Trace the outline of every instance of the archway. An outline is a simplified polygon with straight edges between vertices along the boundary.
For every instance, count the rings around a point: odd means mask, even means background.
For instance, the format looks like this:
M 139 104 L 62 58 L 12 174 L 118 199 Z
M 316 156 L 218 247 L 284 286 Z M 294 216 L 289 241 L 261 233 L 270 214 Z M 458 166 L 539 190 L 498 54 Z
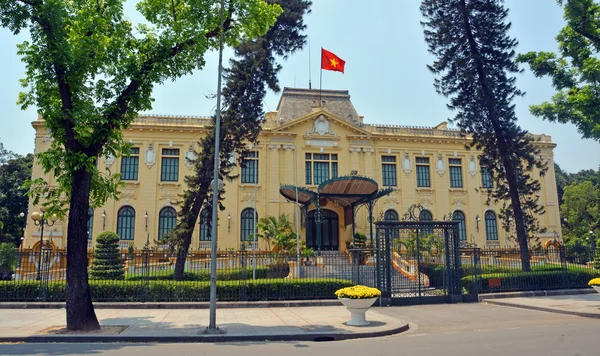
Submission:
M 321 226 L 321 235 L 322 241 L 320 251 L 335 251 L 339 250 L 339 218 L 337 213 L 331 210 L 323 209 L 321 212 L 321 218 L 322 222 Z M 306 246 L 316 251 L 319 249 L 317 238 L 317 225 L 315 222 L 315 210 L 307 212 L 307 214 Z

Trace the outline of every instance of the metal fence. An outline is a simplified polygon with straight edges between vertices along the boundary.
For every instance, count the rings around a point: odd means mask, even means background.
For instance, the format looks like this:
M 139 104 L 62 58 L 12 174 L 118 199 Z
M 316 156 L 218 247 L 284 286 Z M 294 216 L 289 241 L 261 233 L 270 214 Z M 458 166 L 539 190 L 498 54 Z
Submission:
M 589 280 L 600 276 L 600 269 L 596 268 L 594 262 L 582 263 L 572 263 L 566 256 L 564 246 L 561 245 L 530 251 L 529 258 L 531 267 L 529 271 L 523 271 L 519 249 L 511 248 L 486 249 L 474 248 L 461 249 L 462 282 L 463 292 L 471 294 L 490 293 L 504 291 L 527 291 L 557 289 L 586 288 Z M 596 265 L 600 268 L 600 260 Z
M 219 251 L 217 259 L 217 297 L 219 301 L 287 300 L 335 298 L 334 292 L 340 288 L 357 284 L 376 286 L 376 252 L 372 250 L 355 250 L 351 252 L 327 251 L 318 256 L 301 257 L 299 261 L 293 256 L 263 252 L 243 251 Z M 211 263 L 210 256 L 207 252 L 191 252 L 186 255 L 183 280 L 174 280 L 174 274 L 177 256 L 168 252 L 142 250 L 126 253 L 88 254 L 88 270 L 91 293 L 93 301 L 130 301 L 134 302 L 157 301 L 208 301 Z M 0 282 L 0 301 L 64 301 L 66 293 L 66 251 L 48 251 L 38 252 L 31 251 L 18 253 L 17 268 Z

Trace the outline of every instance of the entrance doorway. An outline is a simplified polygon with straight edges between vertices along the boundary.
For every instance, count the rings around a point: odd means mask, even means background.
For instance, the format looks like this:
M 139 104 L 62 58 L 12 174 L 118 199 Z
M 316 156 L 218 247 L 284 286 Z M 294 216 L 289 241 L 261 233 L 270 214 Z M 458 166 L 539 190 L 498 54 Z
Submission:
M 320 227 L 321 229 L 321 251 L 335 251 L 339 250 L 339 220 L 338 215 L 334 211 L 323 209 L 321 213 L 322 222 Z M 315 222 L 315 210 L 307 212 L 307 225 L 306 244 L 307 248 L 311 248 L 317 252 L 319 249 L 317 238 L 317 228 L 319 228 Z

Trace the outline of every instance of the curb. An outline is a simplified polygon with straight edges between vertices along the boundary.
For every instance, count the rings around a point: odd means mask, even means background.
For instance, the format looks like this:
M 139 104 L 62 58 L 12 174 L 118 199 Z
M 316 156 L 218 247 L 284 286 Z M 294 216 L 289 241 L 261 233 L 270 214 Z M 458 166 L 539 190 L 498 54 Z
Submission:
M 580 289 L 572 289 L 550 290 L 529 291 L 513 292 L 495 293 L 481 294 L 477 297 L 479 302 L 487 302 L 488 300 L 508 298 L 523 297 L 536 297 L 566 295 L 571 295 L 592 294 L 596 293 L 594 289 L 588 288 L 584 288 Z
M 93 303 L 95 309 L 209 309 L 211 303 L 207 302 L 175 302 L 171 303 L 165 302 L 97 302 Z M 302 307 L 325 306 L 340 306 L 343 304 L 337 300 L 302 300 L 280 301 L 235 302 L 217 302 L 217 308 L 249 308 Z M 65 302 L 0 302 L 0 309 L 65 309 Z
M 538 311 L 548 312 L 569 315 L 591 318 L 600 318 L 600 314 L 582 312 L 561 310 L 548 307 L 544 307 L 524 305 L 503 301 L 489 300 L 484 301 L 489 304 L 496 305 L 519 308 Z
M 346 334 L 326 333 L 288 334 L 244 335 L 220 335 L 176 336 L 138 336 L 100 335 L 78 335 L 35 336 L 19 337 L 0 337 L 0 343 L 89 343 L 153 343 L 211 343 L 234 342 L 287 341 L 335 341 L 364 338 L 369 338 L 387 336 L 401 333 L 409 330 L 409 326 L 408 322 L 403 321 L 401 326 L 386 330 L 375 332 L 366 332 Z

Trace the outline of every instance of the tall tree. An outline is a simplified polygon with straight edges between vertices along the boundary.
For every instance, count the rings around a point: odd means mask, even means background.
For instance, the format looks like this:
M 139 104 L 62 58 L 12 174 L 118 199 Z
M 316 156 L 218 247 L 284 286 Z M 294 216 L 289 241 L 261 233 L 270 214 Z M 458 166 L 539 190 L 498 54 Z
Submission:
M 550 101 L 537 105 L 532 105 L 529 110 L 534 115 L 553 122 L 570 123 L 575 125 L 584 138 L 590 138 L 600 141 L 600 74 L 600 4 L 593 0 L 557 0 L 560 5 L 564 4 L 564 17 L 566 25 L 555 38 L 559 44 L 559 50 L 558 54 L 550 52 L 531 52 L 519 55 L 517 61 L 528 64 L 533 72 L 538 77 L 548 77 L 552 78 L 552 84 L 557 91 Z
M 151 93 L 155 84 L 175 79 L 203 67 L 205 51 L 216 48 L 221 27 L 226 31 L 224 40 L 230 45 L 263 35 L 274 22 L 281 9 L 276 5 L 270 5 L 261 0 L 228 0 L 225 21 L 221 26 L 218 0 L 142 0 L 137 3 L 137 9 L 146 21 L 134 28 L 123 12 L 123 0 L 86 1 L 38 0 L 0 0 L 0 24 L 16 34 L 27 27 L 31 40 L 20 44 L 18 52 L 26 63 L 27 73 L 21 84 L 28 91 L 19 95 L 19 102 L 24 109 L 32 105 L 37 107 L 53 140 L 50 148 L 36 157 L 46 173 L 50 172 L 57 178 L 57 187 L 50 187 L 41 179 L 31 182 L 31 190 L 35 203 L 45 193 L 50 212 L 64 216 L 68 206 L 67 271 L 66 317 L 68 330 L 98 329 L 99 325 L 93 307 L 88 283 L 86 222 L 89 205 L 100 206 L 110 197 L 118 197 L 118 174 L 98 172 L 95 163 L 100 155 L 120 155 L 129 145 L 123 142 L 121 131 L 129 126 L 139 111 L 151 109 Z
M 306 27 L 303 21 L 304 15 L 310 12 L 311 0 L 266 0 L 270 3 L 277 3 L 284 9 L 272 28 L 263 36 L 255 40 L 244 42 L 235 47 L 235 58 L 230 60 L 230 67 L 225 72 L 225 82 L 223 93 L 224 110 L 221 116 L 220 149 L 220 173 L 221 179 L 227 178 L 231 180 L 236 178 L 231 172 L 238 162 L 243 165 L 243 155 L 247 150 L 248 143 L 256 142 L 264 115 L 263 102 L 267 88 L 276 92 L 280 91 L 277 76 L 282 66 L 277 63 L 276 56 L 287 58 L 288 55 L 303 47 L 306 36 L 302 33 Z M 187 190 L 184 194 L 180 212 L 180 220 L 175 230 L 178 243 L 178 256 L 175 268 L 174 279 L 182 280 L 187 255 L 198 216 L 202 207 L 208 208 L 209 215 L 207 221 L 212 221 L 211 197 L 210 184 L 213 178 L 215 133 L 213 116 L 213 123 L 208 134 L 200 140 L 199 144 L 201 148 L 196 161 L 193 175 L 186 177 Z M 239 159 L 231 159 L 234 153 Z
M 23 231 L 25 227 L 25 220 L 27 215 L 28 201 L 27 191 L 23 186 L 26 181 L 31 178 L 32 167 L 33 163 L 33 155 L 29 154 L 25 157 L 17 155 L 15 158 L 9 160 L 4 164 L 0 163 L 0 222 L 3 223 L 0 227 L 0 243 L 5 242 L 9 242 L 19 246 L 20 242 L 20 237 L 23 236 Z M 24 213 L 26 217 L 19 217 L 20 213 Z
M 472 141 L 469 146 L 480 150 L 480 164 L 488 168 L 494 180 L 494 186 L 488 198 L 503 204 L 499 215 L 507 226 L 513 218 L 520 250 L 523 271 L 530 271 L 528 238 L 536 233 L 539 227 L 535 215 L 543 212 L 536 195 L 540 188 L 540 183 L 533 178 L 534 169 L 538 169 L 543 175 L 545 168 L 536 158 L 538 151 L 534 146 L 532 137 L 518 126 L 512 102 L 515 97 L 523 94 L 515 87 L 515 79 L 511 74 L 519 72 L 514 59 L 516 40 L 509 37 L 510 23 L 506 22 L 507 13 L 502 0 L 423 0 L 420 8 L 425 20 L 422 24 L 428 49 L 438 59 L 428 68 L 440 77 L 435 79 L 434 86 L 438 93 L 450 98 L 449 109 L 458 112 L 453 119 L 462 131 L 472 135 Z
M 585 181 L 581 183 L 573 183 L 565 188 L 564 196 L 564 200 L 560 207 L 561 215 L 566 221 L 564 234 L 567 238 L 567 243 L 574 239 L 584 243 L 584 238 L 589 236 L 589 231 L 594 231 L 596 236 L 600 235 L 600 187 L 596 186 L 590 181 Z

